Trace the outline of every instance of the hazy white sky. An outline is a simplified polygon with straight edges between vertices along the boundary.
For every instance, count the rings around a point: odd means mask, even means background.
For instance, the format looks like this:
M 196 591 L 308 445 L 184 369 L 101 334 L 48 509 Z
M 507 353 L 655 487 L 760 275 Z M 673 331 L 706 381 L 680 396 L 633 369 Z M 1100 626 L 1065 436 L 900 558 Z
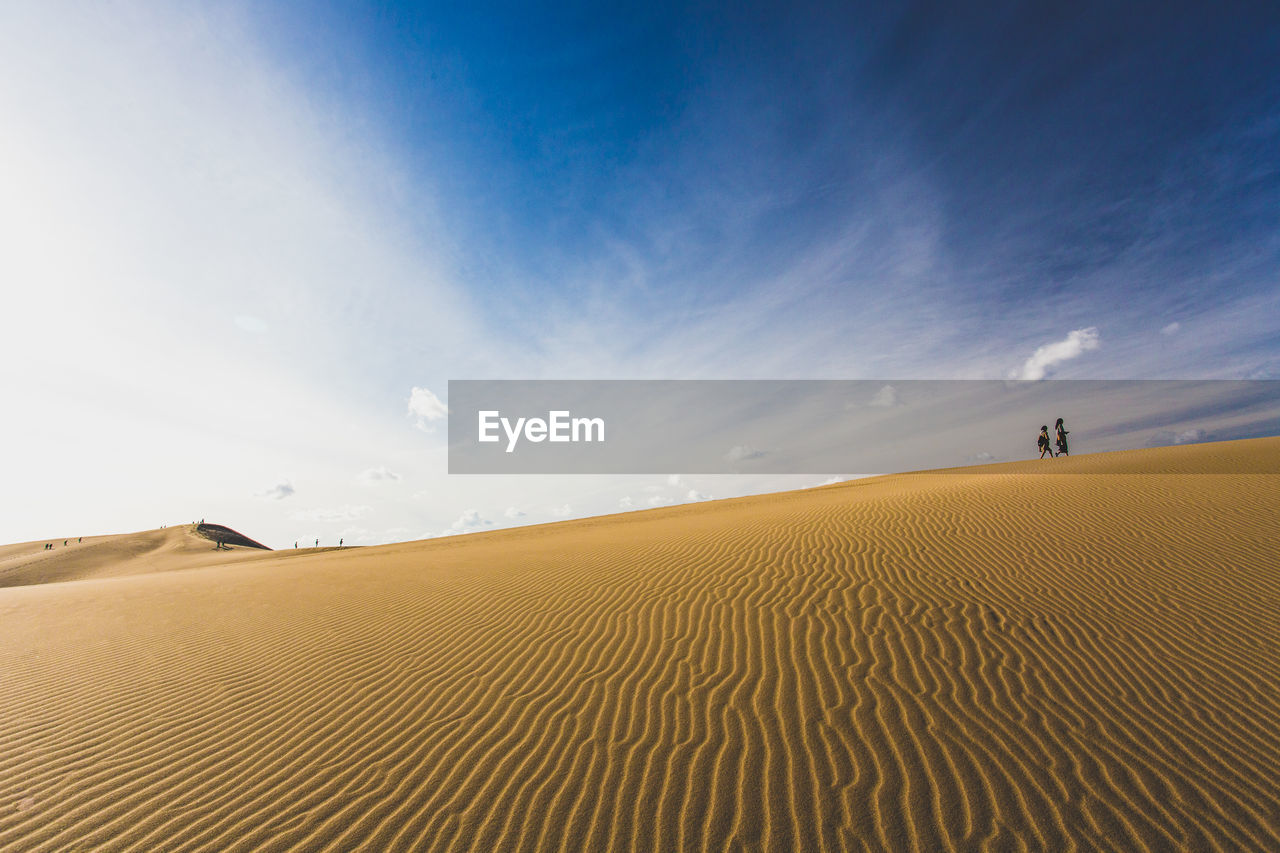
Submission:
M 35 7 L 6 13 L 0 53 L 9 85 L 0 90 L 0 111 L 11 118 L 0 140 L 2 252 L 0 266 L 9 323 L 0 345 L 0 376 L 14 413 L 1 426 L 7 459 L 0 541 L 131 530 L 205 517 L 229 524 L 276 547 L 303 540 L 379 541 L 617 510 L 620 499 L 640 487 L 637 505 L 662 502 L 642 483 L 446 477 L 443 426 L 424 432 L 407 409 L 412 386 L 420 384 L 443 395 L 450 372 L 491 374 L 525 364 L 497 335 L 481 333 L 466 293 L 452 282 L 448 237 L 423 242 L 402 221 L 435 221 L 430 195 L 408 192 L 375 140 L 358 138 L 314 98 L 273 70 L 235 16 L 199 19 L 150 9 L 83 8 L 65 16 Z M 669 499 L 688 497 L 689 488 L 663 489 Z

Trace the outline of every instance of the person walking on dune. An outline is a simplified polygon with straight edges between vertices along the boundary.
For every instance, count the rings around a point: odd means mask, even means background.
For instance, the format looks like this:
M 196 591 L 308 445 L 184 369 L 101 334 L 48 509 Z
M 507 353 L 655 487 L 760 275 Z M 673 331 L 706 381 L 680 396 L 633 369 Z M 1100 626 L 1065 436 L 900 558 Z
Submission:
M 1069 455 L 1068 450 L 1068 443 L 1066 437 L 1068 433 L 1064 426 L 1063 418 L 1059 417 L 1055 422 L 1056 444 L 1058 451 L 1058 455 L 1063 456 Z
M 1037 443 L 1040 450 L 1040 458 L 1044 460 L 1046 452 L 1051 459 L 1054 456 L 1051 445 L 1047 425 L 1043 425 L 1040 432 Z

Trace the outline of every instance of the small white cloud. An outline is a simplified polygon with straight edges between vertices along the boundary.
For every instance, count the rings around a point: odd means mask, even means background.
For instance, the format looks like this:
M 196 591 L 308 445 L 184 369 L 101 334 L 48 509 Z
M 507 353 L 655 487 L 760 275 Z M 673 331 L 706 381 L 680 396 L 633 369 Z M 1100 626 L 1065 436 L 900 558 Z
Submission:
M 381 482 L 398 481 L 402 479 L 400 475 L 390 470 L 385 466 L 380 466 L 367 469 L 360 474 L 357 479 L 364 485 L 374 485 Z
M 295 489 L 288 479 L 283 479 L 272 486 L 255 493 L 256 497 L 267 499 L 281 500 L 295 494 Z
M 1064 361 L 1076 358 L 1085 352 L 1097 349 L 1099 345 L 1099 334 L 1096 326 L 1082 329 L 1071 331 L 1065 339 L 1039 347 L 1020 369 L 1011 373 L 1011 378 L 1026 380 L 1039 380 L 1045 378 L 1052 367 Z
M 1180 323 L 1175 321 L 1168 324 L 1161 329 L 1161 334 L 1168 336 L 1171 336 L 1178 333 L 1181 327 Z
M 444 419 L 448 414 L 448 408 L 435 394 L 428 389 L 414 386 L 411 390 L 411 394 L 408 400 L 408 414 L 416 418 L 415 423 L 417 428 L 429 432 L 433 430 L 428 423 Z
M 667 485 L 673 487 L 680 487 L 683 485 L 680 474 L 670 474 L 667 478 Z
M 647 505 L 651 507 L 656 507 L 670 504 L 673 502 L 671 498 L 660 495 L 656 495 L 648 499 Z
M 441 532 L 441 536 L 455 535 L 473 532 L 492 525 L 492 521 L 482 518 L 478 510 L 474 509 L 469 509 L 464 511 L 456 521 L 447 529 Z
M 241 315 L 234 318 L 234 323 L 240 330 L 251 333 L 260 334 L 267 332 L 269 327 L 267 323 L 259 317 L 247 315 Z
M 711 496 L 703 494 L 694 489 L 690 489 L 684 499 L 689 502 L 697 502 L 710 500 Z
M 756 449 L 746 445 L 739 445 L 732 448 L 725 454 L 725 458 L 730 462 L 737 462 L 759 458 L 765 455 L 765 452 Z
M 566 504 L 556 507 L 550 507 L 547 511 L 552 515 L 562 517 L 568 516 L 572 513 L 572 509 L 571 505 L 566 503 Z
M 1195 443 L 1206 441 L 1210 438 L 1210 434 L 1202 429 L 1190 429 L 1181 431 L 1163 430 L 1155 433 L 1148 442 L 1148 446 L 1157 447 Z
M 295 511 L 289 514 L 290 519 L 297 521 L 308 521 L 328 523 L 349 522 L 373 512 L 372 507 L 364 505 L 346 505 L 338 508 L 320 508 Z
M 504 517 L 511 519 L 519 518 L 524 516 L 527 514 L 515 507 L 508 507 L 504 512 Z
M 898 398 L 896 390 L 892 385 L 885 385 L 869 400 L 869 405 L 873 407 L 887 408 L 892 407 L 898 404 Z
M 981 451 L 976 453 L 970 454 L 965 457 L 966 462 L 974 464 L 980 464 L 995 461 L 997 458 L 990 453 L 985 451 Z
M 633 508 L 634 504 L 632 498 L 629 496 L 625 496 L 619 499 L 619 507 L 623 509 L 628 509 Z

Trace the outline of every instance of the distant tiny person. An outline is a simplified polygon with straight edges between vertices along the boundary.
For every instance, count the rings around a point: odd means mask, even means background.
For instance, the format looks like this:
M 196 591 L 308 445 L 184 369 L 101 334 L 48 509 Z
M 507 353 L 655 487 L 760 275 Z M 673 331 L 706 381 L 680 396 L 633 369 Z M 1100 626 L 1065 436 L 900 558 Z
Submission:
M 1063 418 L 1059 417 L 1055 422 L 1056 444 L 1059 455 L 1069 455 L 1068 450 L 1068 443 L 1066 437 L 1068 433 L 1064 426 Z
M 1053 455 L 1047 424 L 1042 426 L 1037 442 L 1040 450 L 1040 459 L 1044 459 L 1046 453 L 1053 459 Z
M 339 547 L 341 548 L 343 545 L 343 541 L 345 541 L 341 538 L 340 537 Z
M 298 543 L 299 542 L 295 541 L 295 545 L 294 546 L 296 550 L 298 547 Z
M 318 537 L 315 541 L 315 547 L 318 547 L 319 543 Z

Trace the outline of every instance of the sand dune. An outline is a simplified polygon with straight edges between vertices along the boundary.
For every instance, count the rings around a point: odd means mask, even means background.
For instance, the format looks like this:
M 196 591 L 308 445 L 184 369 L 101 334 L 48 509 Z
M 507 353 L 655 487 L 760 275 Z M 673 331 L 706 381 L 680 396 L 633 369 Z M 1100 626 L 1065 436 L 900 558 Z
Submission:
M 1106 474 L 1114 454 L 950 472 L 898 475 L 809 490 L 354 551 L 272 556 L 185 570 L 0 589 L 0 849 L 846 850 L 1280 849 L 1280 477 L 1243 474 Z M 1232 472 L 1280 455 L 1280 438 L 1141 451 L 1153 472 L 1208 465 Z M 1036 475 L 1059 462 L 1070 475 Z
M 270 549 L 222 525 L 196 523 L 117 535 L 81 537 L 66 537 L 0 546 L 0 587 L 6 587 L 172 571 L 263 557 L 271 554 Z M 48 542 L 54 546 L 51 550 L 44 548 Z

